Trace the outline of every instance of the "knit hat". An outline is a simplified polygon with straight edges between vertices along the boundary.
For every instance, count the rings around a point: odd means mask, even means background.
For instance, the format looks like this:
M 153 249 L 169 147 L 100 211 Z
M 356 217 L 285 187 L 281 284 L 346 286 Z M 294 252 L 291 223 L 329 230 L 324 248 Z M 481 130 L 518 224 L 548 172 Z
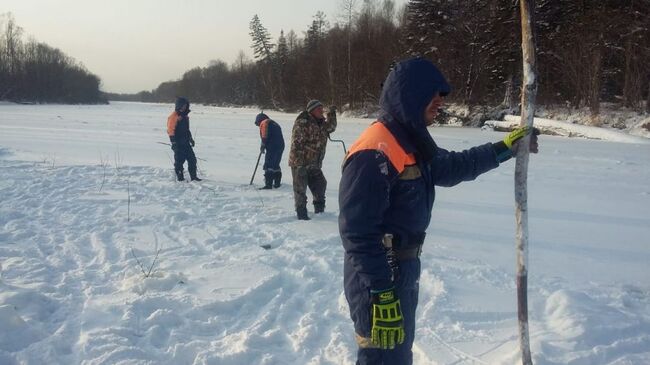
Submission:
M 255 121 L 255 125 L 259 126 L 261 122 L 269 118 L 266 114 L 262 113 L 260 113 L 256 116 Z
M 311 112 L 318 107 L 323 106 L 323 105 L 320 101 L 313 99 L 315 100 L 310 100 L 308 104 L 306 110 L 309 112 Z

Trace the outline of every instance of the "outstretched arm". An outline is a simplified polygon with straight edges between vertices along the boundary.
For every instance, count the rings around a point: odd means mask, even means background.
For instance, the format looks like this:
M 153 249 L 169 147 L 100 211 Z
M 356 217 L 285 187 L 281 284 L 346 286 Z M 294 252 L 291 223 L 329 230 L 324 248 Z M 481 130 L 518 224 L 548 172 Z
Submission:
M 453 186 L 463 181 L 470 181 L 476 179 L 479 175 L 499 166 L 500 163 L 506 161 L 512 157 L 513 151 L 518 148 L 520 139 L 531 134 L 530 152 L 534 153 L 538 153 L 538 145 L 537 136 L 540 132 L 536 129 L 530 129 L 526 127 L 516 129 L 510 133 L 501 141 L 494 143 L 489 143 L 460 152 L 451 152 L 437 147 L 436 155 L 432 161 L 432 180 L 435 185 L 444 186 Z

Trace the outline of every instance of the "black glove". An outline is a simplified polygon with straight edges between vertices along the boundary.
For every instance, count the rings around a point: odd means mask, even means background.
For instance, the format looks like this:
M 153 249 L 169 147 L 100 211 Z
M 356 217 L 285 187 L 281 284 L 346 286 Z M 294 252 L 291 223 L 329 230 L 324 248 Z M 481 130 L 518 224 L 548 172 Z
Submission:
M 261 144 L 260 149 L 260 153 L 265 153 L 265 144 Z
M 177 146 L 177 142 L 173 141 L 172 143 L 171 141 L 171 148 L 175 153 Z
M 195 140 L 194 142 L 193 138 L 190 138 L 189 144 L 190 142 L 191 147 L 194 147 L 195 145 Z

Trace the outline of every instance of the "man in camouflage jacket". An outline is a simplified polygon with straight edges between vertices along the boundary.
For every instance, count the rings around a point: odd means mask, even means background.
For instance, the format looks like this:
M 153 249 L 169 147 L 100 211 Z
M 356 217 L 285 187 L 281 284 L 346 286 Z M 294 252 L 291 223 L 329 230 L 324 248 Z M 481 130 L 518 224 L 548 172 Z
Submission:
M 306 207 L 307 200 L 306 191 L 308 187 L 312 194 L 315 214 L 322 213 L 325 208 L 325 193 L 327 182 L 321 169 L 329 134 L 335 131 L 337 125 L 336 114 L 336 107 L 331 107 L 325 119 L 323 105 L 319 100 L 311 100 L 308 104 L 306 110 L 300 113 L 294 123 L 291 139 L 291 145 L 289 157 L 289 165 L 292 171 L 295 206 L 298 219 L 303 220 L 309 220 Z

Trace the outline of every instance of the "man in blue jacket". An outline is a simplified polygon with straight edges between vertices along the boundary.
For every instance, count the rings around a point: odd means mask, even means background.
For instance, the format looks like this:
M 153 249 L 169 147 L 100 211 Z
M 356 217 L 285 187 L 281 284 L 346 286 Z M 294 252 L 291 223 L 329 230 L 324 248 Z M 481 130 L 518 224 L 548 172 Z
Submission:
M 419 258 L 435 197 L 435 186 L 453 186 L 463 181 L 469 181 L 494 168 L 511 157 L 519 139 L 531 133 L 528 127 L 520 128 L 511 133 L 502 141 L 482 145 L 460 152 L 448 151 L 437 146 L 427 129 L 433 122 L 450 88 L 442 73 L 428 60 L 417 58 L 398 63 L 384 82 L 380 103 L 382 112 L 377 121 L 367 128 L 352 146 L 344 162 L 339 195 L 340 212 L 339 227 L 344 249 L 344 285 L 359 348 L 357 364 L 412 364 L 412 348 L 415 330 L 415 315 L 418 299 L 420 268 Z M 537 137 L 533 133 L 529 151 L 537 153 Z
M 197 177 L 197 160 L 193 149 L 195 142 L 191 134 L 188 114 L 190 113 L 190 105 L 188 100 L 183 97 L 177 97 L 175 104 L 175 110 L 169 116 L 167 122 L 167 132 L 171 143 L 171 147 L 174 152 L 174 164 L 175 172 L 178 181 L 184 181 L 183 165 L 187 160 L 189 173 L 192 181 L 199 181 L 203 180 Z
M 259 127 L 261 141 L 260 152 L 265 154 L 265 158 L 263 167 L 264 171 L 265 185 L 262 189 L 280 188 L 282 175 L 280 164 L 283 152 L 285 146 L 281 128 L 279 124 L 272 120 L 265 113 L 260 113 L 256 116 L 255 125 Z

